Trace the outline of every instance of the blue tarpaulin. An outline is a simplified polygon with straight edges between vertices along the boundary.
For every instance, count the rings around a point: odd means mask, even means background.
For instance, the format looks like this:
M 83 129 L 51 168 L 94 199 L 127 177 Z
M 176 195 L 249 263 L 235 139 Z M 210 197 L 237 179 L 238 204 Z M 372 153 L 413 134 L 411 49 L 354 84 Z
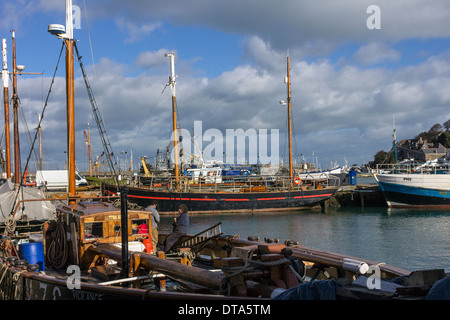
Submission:
M 337 282 L 333 280 L 317 280 L 302 284 L 292 288 L 286 290 L 273 298 L 273 300 L 336 300 L 336 290 L 338 286 Z
M 425 300 L 450 300 L 450 276 L 448 276 L 436 282 L 435 282 L 425 298 Z

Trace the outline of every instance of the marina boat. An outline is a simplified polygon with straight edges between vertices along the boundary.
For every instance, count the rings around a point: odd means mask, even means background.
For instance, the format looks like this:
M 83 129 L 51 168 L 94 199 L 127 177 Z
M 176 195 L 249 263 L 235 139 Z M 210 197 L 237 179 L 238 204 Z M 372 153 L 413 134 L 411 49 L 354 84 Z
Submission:
M 332 169 L 320 171 L 315 171 L 307 172 L 309 171 L 299 173 L 298 176 L 301 180 L 302 181 L 325 181 L 330 178 L 330 174 L 333 178 L 334 177 L 339 179 L 339 184 L 343 184 L 342 183 L 348 176 L 348 170 L 345 169 L 341 167 L 337 167 Z
M 377 171 L 383 173 L 375 173 L 374 176 L 386 200 L 388 207 L 392 208 L 399 207 L 447 208 L 450 208 L 450 173 L 448 165 L 444 164 L 439 166 L 435 164 L 431 166 L 422 164 L 418 165 L 410 164 L 392 165 L 388 168 L 380 167 Z
M 271 176 L 271 177 L 247 175 L 220 177 L 213 167 L 207 171 L 207 176 L 200 180 L 197 174 L 194 179 L 190 176 L 180 176 L 179 171 L 179 155 L 177 138 L 174 142 L 174 174 L 165 183 L 149 186 L 129 187 L 128 192 L 129 201 L 133 202 L 143 207 L 147 207 L 152 200 L 157 200 L 160 213 L 176 213 L 178 206 L 182 203 L 187 205 L 190 212 L 196 213 L 205 212 L 247 212 L 297 209 L 318 206 L 337 192 L 340 186 L 340 180 L 332 175 L 328 175 L 319 181 L 303 181 L 294 175 L 292 157 L 291 114 L 290 65 L 288 56 L 287 61 L 287 93 L 289 144 L 289 176 Z M 177 132 L 175 84 L 174 53 L 166 54 L 170 61 L 171 70 L 168 84 L 172 90 L 172 96 L 173 132 Z M 108 184 L 102 184 L 102 194 L 105 196 L 117 194 L 117 186 Z M 198 169 L 198 173 L 205 169 Z

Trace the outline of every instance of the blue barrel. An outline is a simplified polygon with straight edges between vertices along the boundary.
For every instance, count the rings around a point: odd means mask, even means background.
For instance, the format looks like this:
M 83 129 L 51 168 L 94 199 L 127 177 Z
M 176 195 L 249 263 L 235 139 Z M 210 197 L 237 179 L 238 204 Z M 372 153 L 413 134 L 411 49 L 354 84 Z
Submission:
M 28 260 L 29 265 L 30 264 L 38 264 L 39 266 L 39 271 L 44 271 L 45 269 L 44 254 L 43 246 L 42 242 L 28 242 L 30 243 L 25 243 L 19 244 L 19 258 Z

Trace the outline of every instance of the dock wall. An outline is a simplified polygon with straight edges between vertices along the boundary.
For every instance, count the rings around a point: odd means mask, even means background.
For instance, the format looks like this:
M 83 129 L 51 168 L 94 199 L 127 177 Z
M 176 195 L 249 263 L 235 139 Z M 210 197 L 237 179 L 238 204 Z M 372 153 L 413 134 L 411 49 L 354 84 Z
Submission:
M 344 206 L 353 207 L 387 207 L 387 205 L 378 184 L 366 184 L 368 185 L 344 186 L 333 196 L 324 203 L 324 207 L 346 207 Z

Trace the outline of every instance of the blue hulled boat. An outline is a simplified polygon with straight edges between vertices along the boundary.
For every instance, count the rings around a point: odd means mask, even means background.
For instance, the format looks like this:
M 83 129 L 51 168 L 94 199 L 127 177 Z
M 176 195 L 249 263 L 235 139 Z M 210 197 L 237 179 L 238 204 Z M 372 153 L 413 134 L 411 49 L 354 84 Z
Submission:
M 450 176 L 448 166 L 444 165 L 438 166 L 431 166 L 427 165 L 413 166 L 410 165 L 406 166 L 397 166 L 393 169 L 387 172 L 373 174 L 378 183 L 387 203 L 388 207 L 392 208 L 399 207 L 410 207 L 443 208 L 450 208 Z

